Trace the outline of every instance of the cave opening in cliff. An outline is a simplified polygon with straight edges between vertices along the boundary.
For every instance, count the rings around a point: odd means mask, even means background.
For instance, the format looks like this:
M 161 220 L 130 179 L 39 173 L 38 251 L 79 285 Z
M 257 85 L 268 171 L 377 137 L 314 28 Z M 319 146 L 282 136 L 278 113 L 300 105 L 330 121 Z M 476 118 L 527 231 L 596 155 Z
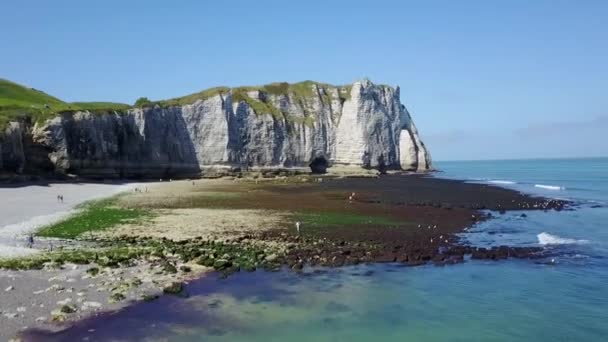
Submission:
M 329 163 L 325 157 L 321 156 L 313 159 L 309 166 L 311 168 L 311 172 L 314 174 L 322 174 L 326 173 Z

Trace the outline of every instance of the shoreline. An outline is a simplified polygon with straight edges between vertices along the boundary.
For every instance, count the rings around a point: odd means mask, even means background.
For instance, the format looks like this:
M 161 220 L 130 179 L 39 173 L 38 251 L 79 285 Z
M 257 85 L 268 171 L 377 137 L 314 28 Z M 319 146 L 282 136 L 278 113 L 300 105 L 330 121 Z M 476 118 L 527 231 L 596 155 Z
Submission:
M 26 255 L 38 252 L 40 250 L 27 248 L 25 238 L 27 234 L 37 231 L 40 227 L 64 220 L 78 211 L 78 207 L 84 203 L 108 197 L 127 192 L 140 185 L 140 183 L 114 182 L 98 182 L 92 183 L 70 182 L 49 183 L 45 182 L 33 182 L 17 187 L 0 187 L 0 197 L 10 199 L 4 205 L 0 219 L 0 258 L 20 255 Z M 63 195 L 64 200 L 60 201 L 56 196 Z M 42 248 L 48 248 L 42 246 L 38 244 Z
M 236 188 L 247 188 L 240 197 L 255 193 L 256 203 L 247 202 L 249 197 L 228 199 L 236 214 L 243 206 L 266 207 L 278 210 L 295 205 L 312 208 L 321 205 L 337 210 L 362 211 L 372 218 L 378 215 L 387 215 L 394 219 L 404 218 L 417 220 L 436 219 L 424 228 L 418 223 L 396 230 L 389 223 L 384 230 L 373 225 L 359 224 L 356 231 L 346 226 L 326 231 L 305 224 L 302 236 L 297 235 L 291 227 L 282 226 L 258 231 L 246 231 L 210 232 L 209 236 L 192 243 L 167 243 L 161 235 L 149 240 L 135 238 L 142 235 L 135 230 L 125 230 L 130 234 L 95 238 L 93 242 L 102 244 L 117 242 L 144 246 L 161 241 L 173 252 L 161 255 L 160 261 L 151 257 L 137 258 L 133 260 L 147 260 L 147 267 L 159 268 L 165 258 L 178 267 L 185 261 L 190 265 L 200 265 L 206 269 L 214 268 L 226 276 L 240 270 L 247 270 L 247 261 L 233 260 L 233 254 L 253 243 L 262 243 L 265 251 L 261 260 L 255 262 L 252 268 L 277 269 L 285 265 L 298 273 L 306 264 L 335 267 L 364 263 L 396 262 L 411 266 L 432 263 L 442 265 L 464 262 L 467 255 L 477 259 L 531 258 L 539 254 L 543 248 L 521 248 L 499 247 L 491 249 L 481 249 L 459 245 L 457 234 L 464 232 L 468 226 L 490 218 L 479 211 L 486 209 L 498 211 L 563 209 L 569 203 L 530 196 L 496 186 L 473 184 L 458 180 L 450 180 L 410 174 L 385 176 L 378 178 L 325 178 L 323 182 L 316 181 L 319 177 L 272 179 L 258 181 L 241 179 L 204 181 L 197 180 L 202 188 L 211 188 L 208 193 L 215 194 L 218 184 L 228 193 Z M 190 186 L 190 181 L 159 182 L 150 194 L 128 194 L 127 199 L 144 203 L 160 189 L 173 188 L 180 194 L 177 198 L 183 200 L 182 187 Z M 332 197 L 346 189 L 355 189 L 358 195 L 353 203 Z M 191 259 L 184 261 L 184 250 L 211 250 Z M 169 272 L 162 285 L 155 284 L 155 293 L 162 292 L 171 277 L 179 278 Z M 66 322 L 76 322 L 83 317 L 73 317 L 67 314 Z M 216 252 L 217 248 L 231 248 L 222 255 Z M 0 275 L 6 272 L 47 272 L 43 271 L 0 271 Z M 274 246 L 275 252 L 268 251 L 268 246 Z M 34 322 L 31 327 L 41 326 L 40 322 Z M 401 189 L 408 189 L 409 193 L 403 194 Z M 250 214 L 243 219 L 251 220 Z M 184 240 L 194 237 L 185 235 Z M 107 273 L 112 276 L 112 267 Z M 130 269 L 122 266 L 118 270 Z M 159 275 L 151 275 L 151 280 Z M 85 265 L 78 268 L 91 268 Z

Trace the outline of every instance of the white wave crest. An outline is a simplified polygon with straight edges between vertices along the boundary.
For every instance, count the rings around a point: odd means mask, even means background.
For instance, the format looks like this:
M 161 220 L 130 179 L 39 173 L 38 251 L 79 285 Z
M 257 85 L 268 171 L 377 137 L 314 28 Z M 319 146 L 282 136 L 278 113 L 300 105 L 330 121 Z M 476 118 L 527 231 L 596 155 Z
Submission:
M 534 187 L 550 190 L 565 190 L 565 187 L 560 186 L 548 185 L 539 184 L 535 184 Z
M 581 244 L 588 243 L 588 240 L 580 240 L 568 238 L 564 238 L 544 232 L 537 235 L 539 245 L 553 245 L 576 244 Z
M 503 180 L 490 180 L 487 182 L 497 184 L 517 184 L 517 183 L 513 181 Z

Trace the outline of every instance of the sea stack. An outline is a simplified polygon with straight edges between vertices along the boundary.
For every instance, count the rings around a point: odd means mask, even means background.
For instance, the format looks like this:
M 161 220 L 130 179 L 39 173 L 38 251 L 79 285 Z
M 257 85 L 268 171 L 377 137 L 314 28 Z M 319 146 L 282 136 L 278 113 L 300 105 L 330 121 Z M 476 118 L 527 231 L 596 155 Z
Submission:
M 0 134 L 0 171 L 19 173 L 40 171 L 89 177 L 164 177 L 193 176 L 210 170 L 311 168 L 318 171 L 338 165 L 380 169 L 399 169 L 424 172 L 432 168 L 430 155 L 419 136 L 408 111 L 400 100 L 399 89 L 362 80 L 347 86 L 336 86 L 309 81 L 292 84 L 276 83 L 263 86 L 230 88 L 220 87 L 179 98 L 142 104 L 119 110 L 62 109 L 41 121 L 22 116 L 4 125 Z

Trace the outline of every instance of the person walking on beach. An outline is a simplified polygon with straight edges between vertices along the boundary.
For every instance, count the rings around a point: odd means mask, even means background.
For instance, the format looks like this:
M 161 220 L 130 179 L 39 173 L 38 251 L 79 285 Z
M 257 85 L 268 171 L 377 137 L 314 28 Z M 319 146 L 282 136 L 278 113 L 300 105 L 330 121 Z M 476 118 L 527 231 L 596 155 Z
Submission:
M 295 224 L 298 236 L 299 234 L 300 236 L 300 225 L 301 225 L 299 221 L 298 220 Z
M 28 248 L 33 248 L 34 242 L 33 234 L 29 234 L 26 241 L 27 241 L 27 244 Z

